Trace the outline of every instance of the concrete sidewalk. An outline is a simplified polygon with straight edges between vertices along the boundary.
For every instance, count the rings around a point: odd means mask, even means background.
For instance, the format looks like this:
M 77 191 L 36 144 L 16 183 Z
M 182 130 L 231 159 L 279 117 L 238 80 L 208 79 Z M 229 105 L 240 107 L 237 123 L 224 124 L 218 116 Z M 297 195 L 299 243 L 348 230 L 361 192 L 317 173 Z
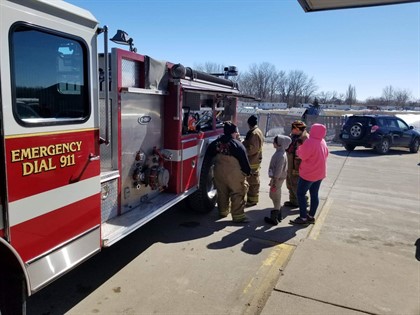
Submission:
M 394 150 L 384 156 L 378 155 L 367 149 L 358 149 L 350 154 L 338 146 L 330 148 L 330 152 L 335 155 L 334 164 L 328 166 L 329 174 L 321 189 L 321 201 L 316 224 L 306 227 L 307 237 L 301 239 L 286 266 L 280 273 L 278 282 L 267 301 L 261 314 L 401 314 L 420 315 L 420 262 L 415 259 L 416 248 L 414 245 L 420 236 L 420 179 L 419 154 L 411 154 L 403 150 Z
M 350 245 L 337 245 L 330 242 L 308 239 L 299 244 L 280 278 L 264 308 L 262 314 L 364 314 L 420 314 L 419 267 L 419 262 L 407 258 L 376 250 L 368 250 Z

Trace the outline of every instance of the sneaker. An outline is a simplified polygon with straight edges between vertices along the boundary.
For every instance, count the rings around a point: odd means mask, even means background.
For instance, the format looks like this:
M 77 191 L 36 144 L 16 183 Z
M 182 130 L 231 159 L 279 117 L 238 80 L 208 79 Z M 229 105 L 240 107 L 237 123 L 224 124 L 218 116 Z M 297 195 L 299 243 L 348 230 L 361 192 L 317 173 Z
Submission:
M 289 222 L 290 224 L 303 225 L 309 225 L 310 223 L 307 218 L 306 220 L 305 220 L 300 217 L 295 218 L 297 219 L 291 220 Z
M 308 223 L 310 224 L 314 224 L 315 222 L 315 217 L 309 216 L 308 214 L 307 219 Z

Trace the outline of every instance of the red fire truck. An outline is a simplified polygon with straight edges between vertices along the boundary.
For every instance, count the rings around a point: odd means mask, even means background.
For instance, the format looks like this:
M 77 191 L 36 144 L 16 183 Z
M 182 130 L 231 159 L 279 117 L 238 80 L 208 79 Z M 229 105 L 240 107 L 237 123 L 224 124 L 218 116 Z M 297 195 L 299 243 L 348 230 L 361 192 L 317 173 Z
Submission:
M 26 297 L 39 290 L 102 249 L 113 244 L 185 198 L 196 211 L 207 212 L 214 208 L 216 195 L 212 182 L 212 163 L 204 158 L 207 144 L 222 133 L 223 122 L 229 120 L 236 121 L 236 104 L 239 93 L 236 83 L 228 79 L 192 70 L 181 65 L 156 60 L 148 56 L 137 54 L 131 39 L 122 30 L 112 39 L 116 42 L 127 43 L 130 48 L 126 50 L 113 48 L 108 52 L 108 27 L 99 27 L 98 22 L 90 12 L 61 1 L 33 0 L 0 0 L 0 143 L 0 311 L 1 315 L 24 313 Z M 97 53 L 97 37 L 104 41 L 104 53 Z

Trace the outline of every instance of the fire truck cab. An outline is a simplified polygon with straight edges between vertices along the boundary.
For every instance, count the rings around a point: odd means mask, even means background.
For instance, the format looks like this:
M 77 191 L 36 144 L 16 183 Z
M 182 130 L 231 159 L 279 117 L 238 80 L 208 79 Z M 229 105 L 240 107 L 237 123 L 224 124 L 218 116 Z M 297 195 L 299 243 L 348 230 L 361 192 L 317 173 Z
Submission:
M 212 162 L 204 158 L 208 143 L 222 133 L 225 120 L 236 121 L 237 85 L 232 81 L 139 54 L 130 46 L 129 50 L 114 48 L 109 53 L 107 27 L 99 27 L 98 22 L 90 12 L 61 1 L 31 0 L 0 0 L 0 261 L 0 315 L 25 313 L 26 297 L 39 290 L 99 251 L 121 239 L 169 208 L 186 198 L 196 211 L 206 212 L 214 208 L 217 195 L 212 182 Z M 97 54 L 97 36 L 104 39 L 105 52 Z

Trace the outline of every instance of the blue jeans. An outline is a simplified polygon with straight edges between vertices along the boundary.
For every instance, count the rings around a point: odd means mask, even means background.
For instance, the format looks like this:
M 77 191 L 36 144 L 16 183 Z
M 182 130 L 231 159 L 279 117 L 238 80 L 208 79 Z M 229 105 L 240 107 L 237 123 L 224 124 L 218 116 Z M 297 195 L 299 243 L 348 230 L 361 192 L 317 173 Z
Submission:
M 307 209 L 306 211 L 307 202 L 305 196 L 308 190 L 310 194 L 310 208 L 309 215 L 314 217 L 319 204 L 319 199 L 318 194 L 322 179 L 314 182 L 309 181 L 302 179 L 304 178 L 299 177 L 297 191 L 297 197 L 299 205 L 300 217 L 304 219 L 307 218 Z

